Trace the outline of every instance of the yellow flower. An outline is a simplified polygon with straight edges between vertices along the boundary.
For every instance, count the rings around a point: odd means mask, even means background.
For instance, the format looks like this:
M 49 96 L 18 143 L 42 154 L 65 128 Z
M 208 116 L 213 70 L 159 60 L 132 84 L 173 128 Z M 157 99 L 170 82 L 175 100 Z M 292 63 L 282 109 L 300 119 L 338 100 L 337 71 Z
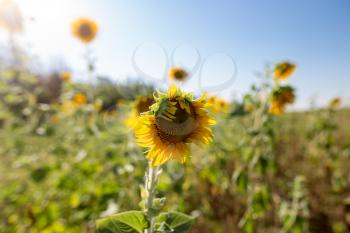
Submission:
M 115 118 L 117 115 L 117 111 L 115 110 L 111 110 L 107 111 L 104 111 L 101 113 L 104 118 Z
M 245 112 L 249 113 L 253 112 L 256 108 L 255 104 L 251 102 L 245 102 L 243 108 Z
M 272 101 L 270 109 L 270 113 L 274 115 L 279 115 L 283 113 L 284 111 L 284 105 L 281 104 L 277 101 Z
M 274 78 L 277 80 L 285 80 L 289 78 L 289 76 L 293 74 L 296 68 L 297 67 L 293 64 L 288 62 L 283 62 L 285 63 L 280 63 L 276 65 L 274 72 Z
M 209 126 L 215 124 L 215 120 L 210 117 L 207 111 L 208 106 L 205 95 L 198 99 L 194 100 L 191 93 L 187 94 L 182 91 L 175 86 L 171 86 L 167 93 L 158 92 L 158 96 L 154 98 L 156 102 L 150 107 L 150 111 L 143 114 L 138 118 L 138 122 L 135 130 L 136 142 L 142 147 L 148 148 L 147 158 L 150 162 L 151 166 L 160 166 L 172 158 L 182 163 L 190 156 L 190 152 L 189 143 L 201 144 L 209 144 L 212 140 L 212 132 Z
M 100 112 L 103 107 L 103 101 L 100 99 L 96 99 L 94 103 L 94 107 L 95 111 Z
M 168 74 L 170 79 L 178 81 L 185 81 L 188 76 L 188 74 L 185 70 L 180 67 L 174 67 L 169 70 L 169 74 Z
M 68 100 L 69 101 L 64 101 L 61 106 L 60 109 L 63 113 L 69 114 L 73 113 L 76 109 L 77 108 L 76 104 L 72 101 Z
M 60 78 L 65 82 L 69 82 L 71 79 L 71 73 L 67 71 L 63 71 L 62 73 L 61 71 Z
M 125 124 L 126 126 L 130 128 L 134 128 L 136 125 L 139 117 L 141 113 L 149 111 L 149 107 L 154 104 L 154 97 L 152 96 L 141 96 L 135 100 L 134 104 L 133 109 L 129 117 L 126 119 Z
M 284 112 L 285 107 L 287 104 L 291 104 L 294 103 L 295 99 L 294 89 L 290 86 L 280 86 L 272 92 L 272 99 L 271 103 L 270 112 L 271 113 L 275 115 L 278 115 Z
M 73 36 L 74 36 L 79 39 L 84 43 L 88 43 L 93 41 L 95 38 L 98 31 L 98 26 L 95 22 L 90 19 L 86 17 L 82 17 L 74 21 L 71 26 Z
M 53 124 L 58 124 L 60 121 L 60 117 L 57 115 L 52 115 L 50 118 L 50 122 Z
M 79 107 L 85 105 L 87 102 L 87 97 L 84 95 L 80 93 L 79 93 L 75 95 L 74 95 L 72 99 L 73 100 L 67 100 L 62 103 L 60 107 L 60 110 L 63 112 L 67 114 L 71 114 L 75 112 Z
M 84 95 L 80 93 L 76 94 L 73 98 L 73 102 L 78 106 L 79 106 L 83 105 L 87 103 L 87 97 Z
M 339 107 L 341 103 L 341 98 L 337 97 L 333 99 L 332 99 L 329 104 L 329 108 L 334 109 L 340 108 Z
M 218 113 L 222 112 L 225 113 L 229 112 L 230 106 L 229 102 L 228 102 L 221 98 L 216 96 L 212 96 L 210 97 L 209 97 L 207 102 L 210 104 L 210 108 L 213 113 Z

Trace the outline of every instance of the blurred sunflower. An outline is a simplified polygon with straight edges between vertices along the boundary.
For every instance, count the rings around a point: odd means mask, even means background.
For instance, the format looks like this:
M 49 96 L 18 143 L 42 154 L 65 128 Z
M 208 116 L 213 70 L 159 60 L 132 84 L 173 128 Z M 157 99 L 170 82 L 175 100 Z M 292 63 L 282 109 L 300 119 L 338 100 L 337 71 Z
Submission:
M 288 62 L 283 62 L 285 63 L 278 63 L 275 68 L 274 73 L 274 79 L 279 80 L 285 80 L 289 78 L 294 72 L 296 68 L 297 67 L 293 64 Z
M 94 109 L 96 112 L 100 112 L 102 110 L 103 106 L 103 101 L 100 99 L 96 99 L 94 102 Z
M 76 104 L 72 101 L 71 100 L 67 100 L 62 103 L 60 107 L 60 111 L 67 114 L 73 114 L 71 113 L 75 112 L 76 108 L 77 108 Z
M 73 113 L 81 106 L 85 105 L 87 102 L 87 98 L 84 94 L 78 93 L 76 94 L 75 94 L 71 100 L 67 100 L 62 103 L 60 107 L 61 112 L 68 114 L 72 114 Z
M 60 119 L 59 115 L 55 114 L 57 115 L 52 115 L 50 118 L 50 122 L 53 124 L 58 124 L 59 123 L 61 119 Z
M 87 97 L 83 94 L 79 93 L 75 95 L 74 94 L 73 101 L 77 106 L 81 106 L 86 104 L 87 102 Z
M 294 103 L 295 99 L 294 89 L 290 86 L 279 86 L 278 88 L 273 91 L 272 96 L 270 111 L 270 113 L 275 114 L 273 115 L 278 115 L 283 113 L 287 104 L 291 104 Z
M 335 109 L 339 108 L 339 107 L 341 103 L 341 98 L 337 97 L 335 98 L 330 101 L 328 106 L 330 107 L 328 108 Z
M 141 115 L 138 119 L 137 125 L 135 129 L 136 142 L 142 147 L 148 148 L 147 159 L 151 161 L 151 166 L 159 166 L 171 159 L 175 159 L 183 164 L 190 155 L 189 143 L 204 144 L 209 144 L 212 140 L 213 135 L 209 125 L 215 124 L 215 120 L 209 116 L 207 110 L 208 106 L 205 95 L 198 99 L 194 99 L 191 93 L 185 93 L 173 85 L 169 89 L 167 93 L 158 92 L 158 96 L 154 98 L 156 102 L 151 106 L 149 111 Z
M 71 73 L 68 71 L 64 71 L 60 73 L 60 78 L 65 82 L 69 82 L 71 79 Z
M 115 118 L 117 115 L 117 111 L 115 110 L 110 110 L 108 111 L 104 111 L 101 113 L 102 117 L 107 118 Z
M 207 102 L 210 104 L 210 108 L 213 113 L 218 113 L 222 112 L 225 113 L 229 112 L 230 106 L 229 102 L 228 102 L 221 98 L 216 96 L 212 96 L 210 97 L 209 97 Z
M 141 113 L 149 111 L 149 107 L 154 104 L 154 97 L 152 96 L 141 96 L 137 98 L 134 103 L 133 109 L 129 117 L 126 119 L 125 124 L 126 126 L 130 128 L 134 128 L 136 126 L 138 118 L 141 114 Z
M 283 105 L 280 103 L 276 101 L 272 101 L 270 109 L 270 113 L 274 115 L 279 115 L 283 113 L 284 111 L 284 105 Z
M 98 31 L 98 25 L 92 20 L 86 17 L 82 17 L 74 21 L 71 26 L 73 36 L 74 36 L 79 39 L 84 43 L 88 43 L 93 41 L 95 38 Z
M 188 75 L 187 71 L 186 71 L 180 67 L 174 67 L 169 70 L 169 74 L 168 75 L 171 80 L 179 81 L 181 82 L 185 81 L 188 76 Z
M 256 104 L 252 103 L 254 102 L 250 102 L 246 101 L 248 102 L 244 102 L 243 108 L 245 112 L 249 113 L 253 112 L 256 108 Z
M 0 27 L 6 29 L 8 32 L 13 33 L 18 33 L 23 31 L 23 18 L 21 12 L 19 8 L 15 2 L 11 0 L 0 0 Z

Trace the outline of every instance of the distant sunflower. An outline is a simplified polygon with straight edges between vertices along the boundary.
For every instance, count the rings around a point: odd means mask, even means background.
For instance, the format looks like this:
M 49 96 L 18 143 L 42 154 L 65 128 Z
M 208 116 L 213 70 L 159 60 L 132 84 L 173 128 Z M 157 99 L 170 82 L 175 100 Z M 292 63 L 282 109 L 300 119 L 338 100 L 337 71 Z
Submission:
M 279 87 L 273 91 L 272 96 L 271 106 L 270 109 L 270 113 L 275 114 L 273 115 L 278 115 L 284 112 L 285 107 L 287 104 L 291 104 L 294 103 L 295 99 L 294 89 L 290 86 L 281 86 Z
M 68 114 L 70 114 L 74 113 L 77 108 L 76 103 L 75 105 L 74 101 L 68 100 L 66 101 L 65 101 L 61 104 L 60 108 L 61 112 Z
M 270 113 L 274 115 L 279 115 L 283 113 L 284 111 L 284 105 L 283 105 L 277 101 L 272 101 L 270 109 Z
M 225 113 L 229 112 L 230 104 L 225 100 L 217 96 L 212 96 L 210 97 L 209 97 L 207 102 L 210 104 L 210 108 L 213 113 L 218 113 L 222 112 Z
M 103 106 L 103 101 L 100 99 L 96 99 L 94 102 L 94 109 L 96 112 L 100 112 L 102 110 Z
M 71 73 L 67 71 L 64 71 L 60 73 L 60 78 L 65 82 L 69 82 L 71 79 Z
M 53 124 L 58 124 L 60 121 L 61 120 L 59 115 L 52 115 L 50 118 L 50 122 Z
M 168 74 L 170 79 L 173 80 L 182 82 L 185 81 L 188 76 L 188 75 L 187 71 L 180 67 L 174 67 L 169 70 L 169 74 Z
M 83 94 L 79 93 L 75 95 L 74 94 L 73 100 L 74 104 L 78 106 L 81 106 L 86 104 L 87 102 L 87 97 Z
M 297 67 L 293 64 L 288 62 L 283 62 L 285 63 L 280 63 L 276 65 L 274 72 L 274 78 L 277 80 L 285 80 L 289 78 L 294 72 L 296 68 Z
M 150 111 L 143 114 L 138 118 L 138 122 L 135 131 L 136 141 L 140 146 L 148 148 L 148 152 L 147 157 L 150 161 L 152 166 L 159 166 L 171 159 L 175 159 L 183 164 L 190 155 L 189 143 L 204 144 L 209 144 L 212 140 L 212 132 L 209 126 L 215 124 L 215 120 L 209 116 L 207 110 L 208 106 L 205 95 L 198 99 L 194 99 L 191 93 L 187 94 L 180 90 L 173 85 L 169 89 L 167 93 L 158 92 L 158 96 L 155 98 L 156 102 L 150 107 Z
M 104 118 L 115 118 L 117 115 L 117 111 L 115 110 L 111 110 L 107 111 L 104 111 L 101 113 Z
M 82 106 L 86 104 L 87 102 L 87 98 L 84 94 L 78 93 L 74 95 L 71 100 L 67 100 L 63 101 L 60 107 L 61 112 L 68 114 L 72 114 L 73 113 Z
M 329 108 L 334 109 L 340 108 L 339 107 L 341 103 L 341 98 L 337 97 L 333 99 L 332 99 L 329 104 Z
M 98 25 L 92 20 L 86 17 L 82 17 L 84 18 L 80 18 L 74 21 L 71 26 L 72 32 L 73 35 L 79 39 L 84 43 L 88 43 L 93 41 L 95 38 L 98 31 Z
M 130 128 L 134 128 L 136 126 L 138 119 L 138 118 L 142 112 L 143 113 L 149 111 L 150 106 L 154 104 L 155 103 L 154 98 L 154 97 L 150 95 L 151 96 L 141 96 L 137 98 L 134 102 L 134 105 L 131 113 L 129 117 L 126 119 L 125 124 L 126 126 Z

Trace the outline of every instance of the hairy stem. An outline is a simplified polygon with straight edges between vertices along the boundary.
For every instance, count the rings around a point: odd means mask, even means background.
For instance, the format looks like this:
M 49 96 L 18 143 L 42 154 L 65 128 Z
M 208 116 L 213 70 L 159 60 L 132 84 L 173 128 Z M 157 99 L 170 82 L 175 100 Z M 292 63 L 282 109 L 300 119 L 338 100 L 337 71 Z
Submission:
M 146 175 L 145 186 L 145 190 L 147 194 L 147 198 L 145 201 L 145 209 L 149 223 L 149 228 L 144 232 L 147 233 L 153 233 L 154 231 L 153 226 L 154 228 L 154 218 L 152 208 L 153 210 L 153 201 L 155 196 L 156 190 L 156 185 L 158 181 L 159 168 L 150 166 L 149 167 L 148 171 Z

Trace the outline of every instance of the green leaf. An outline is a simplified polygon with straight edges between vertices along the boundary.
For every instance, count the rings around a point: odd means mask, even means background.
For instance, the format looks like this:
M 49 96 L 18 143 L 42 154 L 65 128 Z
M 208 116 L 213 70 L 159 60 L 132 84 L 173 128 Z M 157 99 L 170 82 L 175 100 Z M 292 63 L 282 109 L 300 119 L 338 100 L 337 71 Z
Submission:
M 168 232 L 177 233 L 185 233 L 188 231 L 192 224 L 194 219 L 193 217 L 177 212 L 167 212 L 165 213 L 161 213 L 156 219 L 155 223 L 161 227 L 159 228 L 164 228 L 165 225 L 169 229 L 172 229 Z
M 148 221 L 147 221 L 143 211 L 126 211 L 128 212 L 123 212 L 98 220 L 97 219 L 96 225 L 97 229 L 96 232 L 101 233 L 141 233 L 144 229 L 148 228 Z
M 241 219 L 239 223 L 239 227 L 246 233 L 254 233 L 254 222 L 252 216 L 249 214 L 245 214 L 245 216 Z
M 241 170 L 236 170 L 235 174 L 233 175 L 233 179 L 235 182 L 236 187 L 237 191 L 241 193 L 245 193 L 248 189 L 249 179 L 248 175 L 245 171 Z

